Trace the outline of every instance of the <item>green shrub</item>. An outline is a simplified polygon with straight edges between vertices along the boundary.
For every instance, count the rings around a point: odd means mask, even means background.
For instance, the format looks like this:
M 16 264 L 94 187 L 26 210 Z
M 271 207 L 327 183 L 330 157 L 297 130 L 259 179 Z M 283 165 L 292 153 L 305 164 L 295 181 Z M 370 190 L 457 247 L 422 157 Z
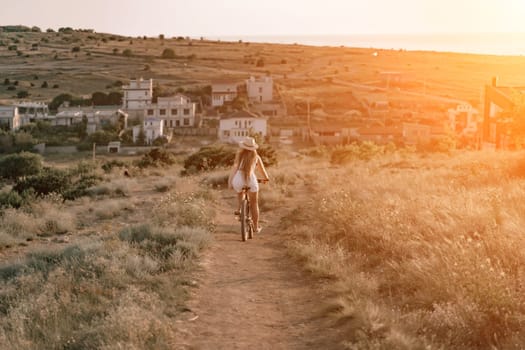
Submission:
M 221 145 L 217 146 L 208 146 L 204 147 L 184 160 L 184 174 L 190 174 L 196 172 L 212 170 L 221 167 L 228 167 L 233 165 L 235 157 L 235 151 L 230 147 Z
M 349 145 L 335 148 L 332 152 L 330 160 L 332 164 L 344 164 L 350 161 L 355 160 L 369 160 L 373 158 L 384 154 L 392 150 L 390 145 L 378 145 L 372 142 L 365 141 L 361 143 L 353 143 Z
M 123 168 L 121 167 L 126 167 L 127 165 L 125 162 L 117 160 L 110 160 L 112 161 L 107 161 L 103 163 L 101 167 L 104 171 L 106 173 L 110 173 L 114 167 Z
M 176 57 L 174 50 L 169 48 L 167 48 L 163 50 L 161 57 L 165 59 L 172 59 Z
M 271 146 L 266 144 L 262 144 L 260 148 L 256 151 L 260 156 L 265 166 L 268 167 L 272 166 L 277 165 L 278 161 L 277 156 L 275 149 Z
M 0 192 L 0 208 L 5 208 L 9 207 L 16 208 L 20 208 L 25 202 L 24 198 L 14 191 L 9 191 L 11 192 Z
M 53 193 L 63 194 L 67 191 L 71 184 L 71 179 L 67 171 L 50 168 L 45 168 L 38 174 L 37 174 L 18 179 L 13 189 L 20 194 L 32 190 L 37 196 L 41 196 Z
M 154 148 L 147 153 L 139 160 L 134 163 L 140 168 L 155 167 L 168 165 L 172 165 L 175 163 L 175 159 L 174 155 L 170 152 L 164 149 Z
M 17 154 L 8 155 L 0 159 L 0 178 L 15 180 L 20 177 L 29 176 L 37 174 L 41 171 L 42 167 L 42 158 L 40 155 L 26 152 L 22 152 Z

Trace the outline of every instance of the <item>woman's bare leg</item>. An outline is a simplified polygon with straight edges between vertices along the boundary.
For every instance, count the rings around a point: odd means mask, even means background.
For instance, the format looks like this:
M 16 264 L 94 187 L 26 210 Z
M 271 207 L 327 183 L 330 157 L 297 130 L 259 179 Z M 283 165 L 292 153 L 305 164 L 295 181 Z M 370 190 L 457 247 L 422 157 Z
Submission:
M 258 196 L 258 192 L 249 192 L 250 207 L 252 219 L 254 224 L 254 228 L 256 233 L 259 227 L 259 215 Z

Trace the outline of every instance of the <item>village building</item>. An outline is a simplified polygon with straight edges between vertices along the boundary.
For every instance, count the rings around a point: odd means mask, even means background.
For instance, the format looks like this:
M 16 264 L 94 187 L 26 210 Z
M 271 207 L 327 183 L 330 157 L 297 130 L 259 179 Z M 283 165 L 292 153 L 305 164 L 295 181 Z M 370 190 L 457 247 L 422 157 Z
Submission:
M 48 117 L 53 125 L 71 126 L 72 125 L 84 122 L 86 123 L 86 130 L 88 134 L 91 134 L 98 130 L 100 130 L 109 125 L 118 127 L 118 129 L 123 129 L 127 127 L 128 119 L 128 114 L 121 109 L 120 106 L 82 106 L 70 107 L 68 103 L 65 103 L 58 108 L 58 113 L 54 116 Z
M 523 98 L 525 91 L 525 87 L 509 87 L 497 86 L 497 78 L 493 78 L 491 85 L 486 85 L 484 90 L 483 119 L 483 148 L 490 149 L 502 148 L 504 149 L 513 147 L 512 124 L 516 117 L 515 112 L 516 105 L 515 98 Z
M 112 141 L 114 142 L 109 142 L 107 146 L 107 152 L 110 153 L 120 153 L 121 142 L 119 141 Z
M 71 126 L 77 124 L 82 123 L 84 116 L 83 112 L 77 109 L 70 110 L 64 110 L 59 112 L 54 116 L 49 119 L 54 126 Z
M 153 96 L 153 79 L 145 80 L 141 78 L 137 80 L 130 80 L 129 85 L 122 86 L 123 92 L 123 103 L 122 107 L 131 117 L 135 118 L 144 116 L 143 113 L 146 107 L 151 104 Z
M 254 135 L 256 134 L 262 137 L 266 137 L 267 133 L 267 119 L 256 114 L 244 110 L 235 112 L 221 118 L 219 122 L 218 139 L 223 142 L 236 143 L 242 140 L 247 136 Z
M 401 141 L 403 133 L 401 126 L 369 126 L 357 129 L 358 137 L 359 141 L 368 141 L 380 144 L 396 143 Z
M 255 78 L 253 76 L 246 80 L 246 90 L 248 98 L 250 102 L 255 102 L 260 103 L 271 102 L 273 99 L 273 79 L 268 76 L 261 78 Z
M 225 102 L 230 102 L 234 100 L 238 96 L 239 84 L 238 82 L 234 81 L 217 80 L 212 82 L 212 107 L 218 107 L 223 106 Z
M 0 106 L 0 128 L 4 128 L 10 131 L 14 131 L 19 129 L 21 125 L 21 118 L 19 114 L 18 107 L 14 106 Z
M 14 104 L 18 108 L 21 119 L 21 125 L 26 125 L 30 123 L 35 122 L 39 120 L 44 120 L 48 119 L 49 115 L 49 109 L 47 104 L 43 102 L 33 102 L 25 101 Z
M 196 103 L 193 103 L 190 98 L 180 94 L 178 94 L 172 97 L 158 97 L 157 103 L 149 105 L 145 110 L 145 116 L 148 118 L 155 118 L 161 120 L 164 128 L 190 128 L 196 126 Z
M 406 145 L 410 145 L 425 144 L 431 142 L 431 126 L 417 123 L 403 123 L 403 127 L 402 132 L 403 140 Z
M 427 124 L 415 123 L 403 123 L 402 130 L 402 139 L 405 145 L 423 145 L 428 144 L 434 140 L 444 139 L 447 135 L 451 135 L 450 134 L 449 124 L 448 126 L 446 122 L 441 125 L 435 124 L 431 125 Z
M 144 137 L 145 144 L 152 144 L 154 140 L 160 137 L 164 137 L 164 131 L 163 124 L 162 120 L 154 117 L 146 117 L 143 122 L 142 125 L 138 125 L 133 128 L 133 142 L 135 143 L 138 141 L 140 133 L 142 132 Z
M 459 104 L 455 109 L 449 109 L 448 111 L 450 130 L 457 135 L 463 135 L 472 136 L 478 133 L 478 124 L 479 112 L 469 104 Z

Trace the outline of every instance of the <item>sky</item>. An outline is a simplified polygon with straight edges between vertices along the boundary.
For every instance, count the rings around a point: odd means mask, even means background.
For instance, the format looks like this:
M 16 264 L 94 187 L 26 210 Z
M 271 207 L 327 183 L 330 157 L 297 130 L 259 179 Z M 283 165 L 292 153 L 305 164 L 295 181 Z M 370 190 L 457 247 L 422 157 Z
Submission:
M 0 25 L 17 24 L 40 27 L 41 29 L 67 27 L 90 29 L 101 32 L 133 36 L 156 36 L 163 34 L 168 37 L 176 36 L 207 37 L 264 35 L 326 35 L 379 34 L 416 34 L 514 32 L 525 33 L 525 0 L 311 0 L 81 0 L 0 0 L 2 7 L 0 14 Z

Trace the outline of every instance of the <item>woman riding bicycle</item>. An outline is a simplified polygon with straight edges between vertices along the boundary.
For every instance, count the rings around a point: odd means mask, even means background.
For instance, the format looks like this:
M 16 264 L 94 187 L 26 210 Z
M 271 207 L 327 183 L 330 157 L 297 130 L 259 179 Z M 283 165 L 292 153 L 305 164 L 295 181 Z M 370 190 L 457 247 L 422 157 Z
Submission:
M 263 177 L 261 181 L 265 182 L 269 181 L 269 178 L 261 158 L 257 153 L 258 146 L 254 138 L 250 137 L 246 137 L 243 141 L 239 142 L 240 149 L 237 153 L 229 178 L 229 186 L 237 192 L 238 202 L 238 210 L 234 213 L 239 215 L 242 199 L 242 190 L 245 185 L 250 188 L 248 193 L 250 204 L 250 208 L 254 225 L 254 229 L 257 233 L 261 231 L 259 224 L 259 217 L 258 194 L 259 189 L 258 180 L 255 173 L 257 169 Z

